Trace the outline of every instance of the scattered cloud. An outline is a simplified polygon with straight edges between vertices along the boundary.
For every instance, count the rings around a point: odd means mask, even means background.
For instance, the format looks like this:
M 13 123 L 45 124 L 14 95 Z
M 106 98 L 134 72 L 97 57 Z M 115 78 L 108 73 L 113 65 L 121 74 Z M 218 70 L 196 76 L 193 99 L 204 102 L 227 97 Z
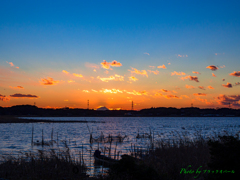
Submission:
M 149 53 L 145 52 L 144 54 L 151 55 Z
M 11 68 L 12 67 L 16 66 L 11 62 L 6 61 L 9 65 L 10 63 Z M 14 67 L 18 69 L 20 68 L 18 67 Z
M 0 101 L 4 101 L 5 102 L 11 100 L 9 98 L 4 95 L 1 95 L 0 93 Z
M 95 92 L 99 92 L 97 90 L 91 89 L 91 91 Z
M 8 86 L 12 89 L 25 89 L 21 86 L 17 86 L 17 87 Z
M 116 60 L 111 61 L 113 62 L 108 62 L 105 60 L 103 60 L 102 64 L 101 62 L 102 68 L 106 69 L 110 69 L 111 70 L 110 66 L 111 68 L 111 66 L 115 67 L 119 67 L 123 65 L 121 63 L 116 61 Z
M 197 88 L 191 85 L 186 85 L 185 87 L 188 89 L 194 89 Z
M 93 63 L 89 63 L 87 62 L 86 61 L 85 66 L 90 68 L 99 69 L 99 65 Z
M 179 54 L 176 56 L 181 57 L 188 57 L 188 55 L 181 55 Z
M 159 71 L 158 70 L 154 71 L 148 70 L 150 73 L 154 73 L 155 75 L 159 74 Z
M 136 95 L 149 95 L 147 94 L 148 92 L 144 90 L 145 91 L 137 91 L 133 90 L 132 92 L 129 92 L 125 90 L 123 91 L 129 94 Z
M 182 80 L 189 79 L 189 80 L 199 82 L 198 79 L 198 77 L 194 76 L 184 76 L 186 77 L 181 77 Z
M 181 97 L 189 98 L 189 96 L 185 95 L 181 95 Z
M 219 68 L 213 65 L 209 65 L 211 66 L 209 66 L 205 67 L 211 70 L 214 71 L 218 69 Z
M 84 77 L 80 74 L 73 73 L 74 76 L 79 77 Z
M 161 89 L 162 92 L 171 92 L 169 90 Z
M 98 92 L 109 93 L 113 93 L 114 94 L 119 93 L 123 93 L 121 90 L 117 89 L 103 89 Z
M 207 99 L 203 99 L 199 97 L 196 97 L 196 99 L 200 101 L 209 105 L 214 104 L 212 103 L 207 101 Z
M 205 90 L 206 89 L 202 86 L 198 86 L 199 89 Z
M 76 81 L 73 80 L 68 80 L 68 83 L 72 83 Z
M 165 65 L 164 64 L 161 66 L 157 66 L 157 68 L 167 69 Z
M 41 78 L 41 79 L 40 83 L 43 85 L 53 85 L 59 83 L 59 81 L 54 81 L 54 79 L 50 77 L 46 78 L 48 79 L 44 78 Z
M 192 71 L 192 73 L 198 74 L 202 74 L 201 73 L 194 71 Z
M 65 70 L 62 70 L 63 73 L 68 74 L 69 74 L 69 72 Z
M 103 73 L 108 74 L 110 72 L 107 70 Z
M 206 96 L 206 94 L 204 93 L 195 93 L 192 95 L 197 96 Z
M 222 79 L 222 81 L 225 81 L 225 79 Z
M 179 72 L 173 71 L 175 72 L 171 72 L 171 76 L 176 75 L 182 76 L 180 75 L 187 75 L 183 72 Z
M 236 82 L 238 83 L 235 83 L 235 85 L 240 85 L 240 82 Z
M 233 76 L 240 77 L 240 71 L 235 71 L 229 74 L 229 75 Z
M 101 78 L 99 75 L 97 78 L 104 82 L 107 82 L 112 80 L 117 81 L 124 81 L 124 76 L 122 76 L 115 74 L 115 76 L 111 76 L 107 78 Z
M 171 65 L 170 61 L 168 64 L 169 65 Z
M 92 70 L 95 72 L 96 72 L 96 69 Z
M 175 95 L 164 95 L 162 96 L 168 99 L 176 98 L 179 99 L 179 97 Z
M 220 66 L 220 68 L 224 68 L 226 66 L 224 65 L 222 66 Z
M 228 96 L 226 95 L 221 94 L 216 98 L 219 104 L 223 105 L 227 105 L 231 104 L 231 105 L 236 107 L 240 107 L 240 95 L 230 95 Z
M 89 91 L 88 90 L 84 90 L 81 92 L 89 93 Z
M 153 69 L 156 67 L 154 66 L 148 66 Z
M 130 81 L 137 81 L 139 79 L 135 78 L 137 77 L 131 76 L 129 78 Z
M 227 85 L 223 84 L 222 85 L 222 86 L 228 88 L 232 88 L 232 84 L 230 83 L 225 84 Z
M 211 86 L 208 86 L 208 89 L 215 89 Z
M 142 70 L 142 71 L 135 69 L 137 68 L 133 68 L 131 69 L 135 71 L 128 70 L 132 73 L 140 74 L 144 76 L 144 75 L 148 77 L 147 71 L 146 70 Z
M 212 75 L 213 77 L 217 77 L 216 76 L 213 72 Z
M 39 98 L 39 96 L 29 94 L 25 94 L 15 93 L 17 94 L 10 95 L 10 97 L 17 98 Z

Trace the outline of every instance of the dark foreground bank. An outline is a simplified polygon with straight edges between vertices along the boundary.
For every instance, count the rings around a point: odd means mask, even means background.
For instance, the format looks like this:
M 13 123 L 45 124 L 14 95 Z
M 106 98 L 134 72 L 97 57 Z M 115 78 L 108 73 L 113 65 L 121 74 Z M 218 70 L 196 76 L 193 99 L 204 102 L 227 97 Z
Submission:
M 87 168 L 85 167 L 83 159 L 80 158 L 80 161 L 74 161 L 75 158 L 70 156 L 69 149 L 67 146 L 66 151 L 57 153 L 52 150 L 49 152 L 38 151 L 37 154 L 26 153 L 18 158 L 11 157 L 3 157 L 5 160 L 3 164 L 0 164 L 0 178 L 11 179 L 33 179 L 37 180 L 44 179 L 67 179 L 71 180 L 84 179 L 121 180 L 191 180 L 195 179 L 202 180 L 213 180 L 238 179 L 240 167 L 240 144 L 239 135 L 237 134 L 233 136 L 226 135 L 224 136 L 219 136 L 206 140 L 201 137 L 193 141 L 182 139 L 178 142 L 171 140 L 167 142 L 159 142 L 155 144 L 156 148 L 143 155 L 141 159 L 137 158 L 141 152 L 132 152 L 132 156 L 125 156 L 117 163 L 111 166 L 107 176 L 91 177 L 91 178 L 86 175 Z

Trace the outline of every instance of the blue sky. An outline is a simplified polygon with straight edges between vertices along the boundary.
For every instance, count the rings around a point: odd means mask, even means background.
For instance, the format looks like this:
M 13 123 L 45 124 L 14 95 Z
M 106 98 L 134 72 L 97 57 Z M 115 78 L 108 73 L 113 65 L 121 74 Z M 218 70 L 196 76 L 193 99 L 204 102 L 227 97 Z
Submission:
M 93 76 L 87 67 L 86 63 L 100 64 L 103 60 L 111 63 L 114 59 L 122 64 L 122 68 L 114 68 L 115 73 L 127 76 L 131 67 L 141 70 L 147 69 L 149 65 L 154 66 L 171 63 L 167 69 L 171 71 L 183 71 L 188 74 L 193 71 L 205 72 L 211 75 L 211 72 L 206 67 L 210 65 L 220 66 L 227 65 L 220 71 L 214 73 L 224 78 L 227 74 L 240 70 L 239 52 L 240 44 L 240 19 L 240 1 L 133 1 L 11 1 L 0 1 L 0 66 L 4 68 L 10 66 L 5 62 L 11 62 L 20 68 L 21 72 L 38 79 L 48 76 L 52 77 L 63 70 L 74 72 L 88 76 Z M 151 81 L 145 78 L 141 83 L 145 84 Z M 12 93 L 0 92 L 0 94 L 9 95 Z M 2 84 L 3 89 L 10 84 Z M 160 76 L 155 79 L 165 79 Z M 153 82 L 146 87 L 151 87 Z M 164 85 L 170 87 L 170 83 Z M 221 94 L 226 94 L 224 90 Z

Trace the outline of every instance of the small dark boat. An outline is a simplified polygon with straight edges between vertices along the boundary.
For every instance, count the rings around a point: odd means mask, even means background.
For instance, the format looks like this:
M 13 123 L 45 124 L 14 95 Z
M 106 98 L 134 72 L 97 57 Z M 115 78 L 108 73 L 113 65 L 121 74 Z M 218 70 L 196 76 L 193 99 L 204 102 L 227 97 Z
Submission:
M 95 162 L 98 163 L 107 165 L 111 165 L 116 163 L 117 162 L 119 161 L 114 159 L 113 159 L 104 155 L 101 155 L 101 152 L 98 150 L 97 149 L 94 153 Z

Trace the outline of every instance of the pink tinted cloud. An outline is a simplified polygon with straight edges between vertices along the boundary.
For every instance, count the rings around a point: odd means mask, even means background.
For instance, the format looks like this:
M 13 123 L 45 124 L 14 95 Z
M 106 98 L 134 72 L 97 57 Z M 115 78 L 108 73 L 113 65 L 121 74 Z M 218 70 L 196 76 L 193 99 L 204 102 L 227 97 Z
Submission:
M 211 66 L 209 66 L 205 67 L 211 70 L 214 71 L 218 69 L 219 68 L 213 65 L 209 65 Z
M 63 73 L 68 74 L 69 74 L 69 72 L 65 70 L 62 70 Z
M 17 98 L 39 98 L 39 96 L 29 94 L 25 94 L 15 93 L 17 94 L 10 95 L 10 97 Z
M 232 88 L 232 84 L 230 83 L 225 84 L 227 85 L 223 84 L 222 85 L 222 86 L 228 88 Z
M 229 74 L 229 75 L 233 76 L 240 77 L 240 71 L 235 71 Z
M 197 74 L 201 74 L 201 73 L 194 71 L 192 71 L 192 73 Z
M 161 89 L 162 92 L 171 92 L 169 90 Z
M 73 73 L 74 76 L 79 77 L 83 77 L 83 75 L 79 74 Z

